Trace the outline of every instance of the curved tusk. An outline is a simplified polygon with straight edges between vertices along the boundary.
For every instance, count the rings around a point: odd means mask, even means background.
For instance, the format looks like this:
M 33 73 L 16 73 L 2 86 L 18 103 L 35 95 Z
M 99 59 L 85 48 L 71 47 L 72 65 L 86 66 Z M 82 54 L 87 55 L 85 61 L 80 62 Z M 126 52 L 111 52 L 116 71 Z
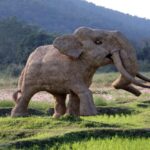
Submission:
M 143 84 L 138 81 L 127 72 L 123 66 L 122 62 L 120 58 L 119 53 L 118 51 L 115 51 L 112 55 L 113 60 L 115 65 L 116 65 L 116 67 L 121 74 L 128 80 L 134 84 L 141 87 L 146 88 L 150 88 L 150 86 L 146 85 Z
M 136 75 L 136 76 L 141 79 L 145 81 L 150 82 L 150 79 L 139 73 Z

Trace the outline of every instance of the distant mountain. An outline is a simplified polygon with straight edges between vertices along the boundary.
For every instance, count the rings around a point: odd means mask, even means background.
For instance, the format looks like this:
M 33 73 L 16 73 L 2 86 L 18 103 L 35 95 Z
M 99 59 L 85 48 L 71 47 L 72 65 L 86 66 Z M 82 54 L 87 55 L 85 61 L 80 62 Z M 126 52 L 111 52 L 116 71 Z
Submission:
M 97 28 L 111 29 L 118 30 L 122 31 L 129 39 L 137 43 L 141 41 L 146 39 L 150 39 L 150 20 L 143 19 L 141 18 L 135 17 L 115 11 L 94 5 L 83 0 L 0 0 L 0 19 L 12 16 L 16 16 L 20 20 L 24 21 L 31 24 L 37 25 L 50 32 L 64 33 L 71 32 L 76 28 L 80 26 L 87 26 Z

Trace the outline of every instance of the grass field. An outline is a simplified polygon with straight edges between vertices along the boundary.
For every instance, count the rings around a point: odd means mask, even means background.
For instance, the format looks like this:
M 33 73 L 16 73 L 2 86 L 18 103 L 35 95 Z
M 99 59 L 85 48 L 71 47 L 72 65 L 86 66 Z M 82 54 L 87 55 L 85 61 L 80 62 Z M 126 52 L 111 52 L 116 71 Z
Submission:
M 147 140 L 149 139 L 143 138 L 137 138 L 135 139 L 131 138 L 127 138 L 114 137 L 110 138 L 103 138 L 105 139 L 97 138 L 99 139 L 92 138 L 88 139 L 90 140 L 85 140 L 81 142 L 76 142 L 67 144 L 63 144 L 59 147 L 57 146 L 53 146 L 55 147 L 51 148 L 53 150 L 68 150 L 72 149 L 77 150 L 95 150 L 99 149 L 104 150 L 113 150 L 111 149 L 120 150 L 129 150 L 133 149 L 136 150 L 140 150 L 144 149 L 145 150 L 149 150 L 149 147 L 150 141 Z M 49 148 L 50 149 L 50 146 Z
M 59 119 L 54 119 L 51 117 L 53 112 L 53 104 L 45 101 L 39 102 L 31 101 L 29 109 L 31 116 L 28 117 L 12 118 L 9 116 L 11 109 L 14 105 L 13 101 L 7 100 L 0 100 L 0 149 L 36 149 L 69 150 L 95 150 L 93 149 L 102 150 L 113 150 L 111 149 L 120 150 L 149 150 L 150 146 L 150 91 L 139 88 L 143 93 L 140 97 L 136 97 L 124 91 L 120 90 L 119 91 L 109 87 L 111 83 L 118 75 L 117 73 L 110 73 L 106 74 L 102 73 L 103 74 L 96 74 L 93 80 L 93 83 L 91 88 L 94 92 L 95 90 L 94 99 L 98 112 L 98 116 L 93 116 L 76 118 L 72 116 L 65 116 Z M 0 89 L 7 88 L 15 88 L 17 84 L 17 78 L 10 78 L 3 76 L 0 81 Z M 150 76 L 150 72 L 145 75 Z

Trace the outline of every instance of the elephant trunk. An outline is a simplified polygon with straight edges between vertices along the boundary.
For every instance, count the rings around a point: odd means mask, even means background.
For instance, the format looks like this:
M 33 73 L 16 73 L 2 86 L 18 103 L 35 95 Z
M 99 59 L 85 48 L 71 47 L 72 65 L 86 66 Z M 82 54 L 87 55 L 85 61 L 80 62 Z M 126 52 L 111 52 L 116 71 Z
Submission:
M 114 33 L 114 36 L 120 45 L 120 50 L 121 48 L 120 54 L 120 58 L 124 67 L 131 75 L 135 77 L 137 75 L 139 68 L 138 69 L 138 64 L 136 55 L 135 50 L 126 37 L 121 33 L 117 31 L 117 32 Z
M 130 74 L 128 72 L 124 67 L 120 58 L 119 52 L 117 51 L 113 53 L 112 58 L 115 65 L 118 70 L 121 74 L 121 78 L 120 76 L 119 81 L 117 84 L 118 85 L 121 87 L 122 86 L 126 86 L 130 84 L 131 83 L 132 83 L 138 86 L 146 88 L 150 88 L 150 86 L 146 85 L 143 84 L 138 81 Z M 118 82 L 118 79 L 117 80 Z
M 119 78 L 118 79 L 114 81 L 112 85 L 117 89 L 123 89 L 129 92 L 130 92 L 135 95 L 138 96 L 142 93 L 141 92 L 129 84 L 131 84 L 132 83 L 138 86 L 140 86 L 146 88 L 150 88 L 150 86 L 145 85 L 135 79 L 136 76 L 144 80 L 144 78 L 147 82 L 149 79 L 141 75 L 141 76 L 139 75 L 138 70 L 138 65 L 136 56 L 134 48 L 132 46 L 126 38 L 119 32 L 117 32 L 113 33 L 113 35 L 120 44 L 120 49 L 122 50 L 117 51 L 112 54 L 112 58 L 114 63 L 118 70 L 121 74 Z

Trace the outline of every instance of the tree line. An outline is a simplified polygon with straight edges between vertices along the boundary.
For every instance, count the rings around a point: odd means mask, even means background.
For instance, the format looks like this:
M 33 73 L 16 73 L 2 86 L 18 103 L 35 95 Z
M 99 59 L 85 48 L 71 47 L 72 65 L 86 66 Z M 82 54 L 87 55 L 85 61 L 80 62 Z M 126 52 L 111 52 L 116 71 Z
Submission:
M 17 68 L 19 69 L 20 67 L 18 66 L 21 66 L 25 64 L 27 59 L 29 55 L 36 47 L 47 44 L 51 44 L 57 35 L 53 33 L 48 33 L 35 26 L 30 25 L 26 24 L 23 22 L 18 21 L 15 17 L 11 17 L 11 18 L 4 19 L 0 21 L 0 69 L 3 70 L 9 66 L 11 66 L 10 68 L 16 69 L 16 70 L 18 73 Z
M 53 40 L 61 33 L 48 33 L 40 28 L 35 26 L 29 25 L 24 22 L 18 21 L 15 17 L 11 17 L 11 18 L 4 19 L 0 21 L 0 69 L 3 70 L 8 67 L 12 70 L 13 74 L 16 75 L 19 73 L 22 68 L 21 66 L 25 65 L 26 62 L 29 55 L 36 47 L 47 44 L 52 44 Z M 138 58 L 145 66 L 145 70 L 148 66 L 149 68 L 150 60 L 150 46 L 148 42 L 145 42 L 145 44 L 143 48 L 138 50 L 137 53 Z
M 38 26 L 51 33 L 52 32 L 68 33 L 73 31 L 75 29 L 80 26 L 86 26 L 96 28 L 108 29 L 113 30 L 118 30 L 127 36 L 127 38 L 131 40 L 136 43 L 136 45 L 140 46 L 143 39 L 150 39 L 150 20 L 129 15 L 130 14 L 125 14 L 98 6 L 95 5 L 84 0 L 0 0 L 0 19 L 15 16 L 20 20 L 27 22 L 29 24 L 33 24 Z

